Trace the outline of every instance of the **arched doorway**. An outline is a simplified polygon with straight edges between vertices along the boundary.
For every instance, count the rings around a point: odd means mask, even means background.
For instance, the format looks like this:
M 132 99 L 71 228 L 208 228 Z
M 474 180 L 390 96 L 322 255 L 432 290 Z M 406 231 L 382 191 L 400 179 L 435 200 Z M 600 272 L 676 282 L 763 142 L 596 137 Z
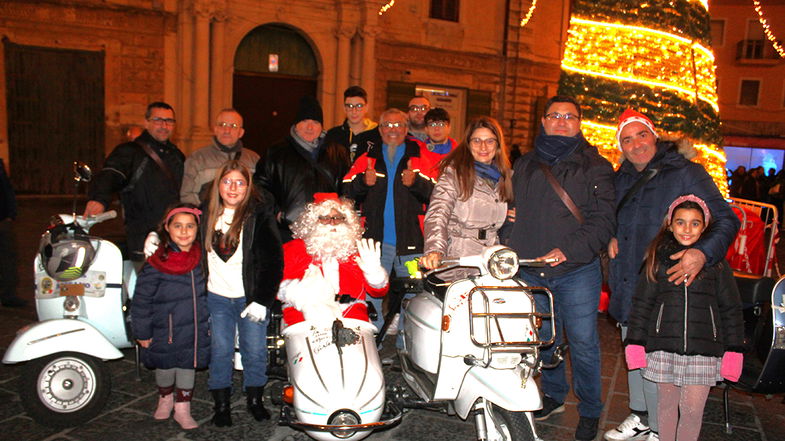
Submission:
M 243 140 L 245 146 L 262 154 L 271 145 L 281 140 L 287 135 L 296 115 L 299 98 L 304 95 L 316 96 L 319 71 L 316 57 L 308 41 L 294 29 L 280 24 L 267 24 L 254 29 L 245 36 L 238 46 L 234 62 L 233 93 L 233 105 L 244 117 L 245 134 Z

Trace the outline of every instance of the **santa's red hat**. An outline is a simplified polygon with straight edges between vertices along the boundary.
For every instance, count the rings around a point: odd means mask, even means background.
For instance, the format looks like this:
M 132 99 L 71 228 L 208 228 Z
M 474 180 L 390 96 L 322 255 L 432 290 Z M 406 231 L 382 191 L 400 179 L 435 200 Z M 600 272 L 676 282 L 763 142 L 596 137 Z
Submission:
M 333 201 L 341 203 L 337 193 L 314 193 L 314 204 L 318 205 L 322 203 L 328 201 Z
M 659 137 L 655 129 L 652 121 L 645 115 L 632 109 L 627 109 L 619 116 L 619 123 L 616 132 L 617 147 L 622 150 L 620 139 L 621 132 L 626 125 L 634 122 L 638 122 L 646 126 L 657 139 Z

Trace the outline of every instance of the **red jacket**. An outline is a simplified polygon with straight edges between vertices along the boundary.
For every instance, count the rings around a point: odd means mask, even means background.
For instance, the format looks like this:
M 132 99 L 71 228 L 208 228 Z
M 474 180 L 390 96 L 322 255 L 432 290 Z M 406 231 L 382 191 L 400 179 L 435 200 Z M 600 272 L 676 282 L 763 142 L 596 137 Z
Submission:
M 374 288 L 368 284 L 362 271 L 355 261 L 356 254 L 344 262 L 339 262 L 339 276 L 340 294 L 348 294 L 358 301 L 354 303 L 343 304 L 343 317 L 369 321 L 365 300 L 366 293 L 374 297 L 382 297 L 388 292 L 389 282 L 383 288 Z M 307 253 L 304 241 L 300 239 L 289 241 L 283 245 L 284 259 L 284 267 L 283 280 L 301 279 L 307 269 L 313 262 L 313 257 Z M 304 320 L 303 314 L 292 306 L 283 308 L 283 318 L 287 326 L 300 322 Z

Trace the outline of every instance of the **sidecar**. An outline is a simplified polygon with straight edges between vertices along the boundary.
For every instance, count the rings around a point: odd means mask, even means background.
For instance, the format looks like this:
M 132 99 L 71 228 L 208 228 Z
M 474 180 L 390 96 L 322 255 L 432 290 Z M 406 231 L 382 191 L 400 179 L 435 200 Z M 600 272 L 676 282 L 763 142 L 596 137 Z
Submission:
M 303 430 L 314 439 L 322 441 L 345 440 L 359 440 L 368 436 L 373 430 L 397 424 L 402 416 L 400 410 L 389 408 L 385 411 L 385 383 L 374 337 L 376 329 L 371 323 L 353 319 L 342 319 L 326 325 L 305 321 L 290 326 L 283 331 L 286 349 L 291 398 L 291 403 L 283 405 L 280 423 Z

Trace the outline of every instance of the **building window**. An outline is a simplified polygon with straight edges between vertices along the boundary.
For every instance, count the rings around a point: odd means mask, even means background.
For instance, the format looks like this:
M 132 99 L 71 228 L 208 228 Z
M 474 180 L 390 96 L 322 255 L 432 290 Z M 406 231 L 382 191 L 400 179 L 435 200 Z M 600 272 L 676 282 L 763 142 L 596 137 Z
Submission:
M 719 47 L 724 46 L 724 35 L 725 19 L 719 20 L 712 20 L 710 25 L 711 29 L 712 42 L 712 46 Z
M 459 21 L 459 0 L 431 0 L 430 13 L 430 17 L 432 18 L 457 22 Z
M 757 106 L 759 97 L 760 81 L 758 80 L 741 80 L 740 94 L 739 99 L 739 105 L 748 106 Z

